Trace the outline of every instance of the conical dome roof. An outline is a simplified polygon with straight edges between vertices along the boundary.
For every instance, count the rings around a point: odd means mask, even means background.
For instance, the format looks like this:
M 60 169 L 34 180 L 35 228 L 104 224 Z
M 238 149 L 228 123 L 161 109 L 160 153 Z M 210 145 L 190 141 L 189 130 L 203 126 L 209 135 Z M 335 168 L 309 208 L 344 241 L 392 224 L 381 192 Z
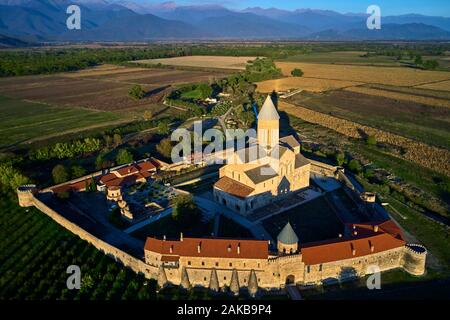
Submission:
M 258 120 L 279 120 L 279 115 L 276 109 L 270 96 L 271 95 L 268 95 L 258 115 Z
M 298 243 L 299 240 L 297 236 L 290 223 L 288 222 L 279 234 L 277 238 L 278 241 L 284 244 L 289 245 L 290 245 Z

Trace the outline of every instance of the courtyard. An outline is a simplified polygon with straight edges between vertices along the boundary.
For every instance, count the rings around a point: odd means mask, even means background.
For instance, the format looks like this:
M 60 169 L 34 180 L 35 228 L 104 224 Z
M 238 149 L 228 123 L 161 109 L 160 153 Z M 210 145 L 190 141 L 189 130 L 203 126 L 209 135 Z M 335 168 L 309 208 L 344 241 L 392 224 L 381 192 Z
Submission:
M 323 196 L 321 196 L 299 206 L 263 220 L 262 225 L 275 240 L 288 220 L 299 238 L 300 243 L 304 243 L 320 241 L 328 239 L 337 238 L 339 234 L 343 234 L 344 229 L 344 225 L 338 218 Z

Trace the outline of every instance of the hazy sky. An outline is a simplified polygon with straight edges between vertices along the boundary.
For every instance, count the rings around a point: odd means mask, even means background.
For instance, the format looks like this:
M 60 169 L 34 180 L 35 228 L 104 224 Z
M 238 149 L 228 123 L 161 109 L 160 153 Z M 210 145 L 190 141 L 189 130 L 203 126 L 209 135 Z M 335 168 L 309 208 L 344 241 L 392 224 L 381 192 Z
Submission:
M 277 0 L 188 0 L 174 0 L 177 4 L 182 5 L 216 4 L 225 6 L 229 8 L 241 9 L 249 7 L 255 7 L 257 6 L 265 8 L 273 7 L 291 10 L 301 8 L 326 9 L 337 11 L 343 13 L 354 12 L 358 13 L 365 12 L 369 5 L 374 4 L 380 6 L 383 15 L 393 15 L 411 13 L 418 13 L 428 15 L 450 16 L 450 0 L 368 0 Z M 134 0 L 138 2 L 160 3 L 166 1 L 150 0 Z

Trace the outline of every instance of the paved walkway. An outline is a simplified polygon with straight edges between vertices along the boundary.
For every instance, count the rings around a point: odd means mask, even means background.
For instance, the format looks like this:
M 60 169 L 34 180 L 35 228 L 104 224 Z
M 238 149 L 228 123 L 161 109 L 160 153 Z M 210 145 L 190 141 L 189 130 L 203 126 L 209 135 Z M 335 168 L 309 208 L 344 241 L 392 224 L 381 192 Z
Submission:
M 285 288 L 288 294 L 292 300 L 302 300 L 302 298 L 299 289 L 294 285 L 287 285 Z

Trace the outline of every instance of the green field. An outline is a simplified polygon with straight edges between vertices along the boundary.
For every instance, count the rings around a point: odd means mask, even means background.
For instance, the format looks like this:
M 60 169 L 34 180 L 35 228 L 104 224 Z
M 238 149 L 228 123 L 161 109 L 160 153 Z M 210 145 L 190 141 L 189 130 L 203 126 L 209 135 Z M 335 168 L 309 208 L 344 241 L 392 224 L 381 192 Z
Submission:
M 45 136 L 57 135 L 66 133 L 85 128 L 89 128 L 120 120 L 120 116 L 116 114 L 108 112 L 101 112 L 75 108 L 55 107 L 44 104 L 24 101 L 0 96 L 0 111 L 2 116 L 0 120 L 0 148 L 26 142 L 34 138 L 41 138 Z
M 338 90 L 330 93 L 319 94 L 307 93 L 299 94 L 289 98 L 289 102 L 308 108 L 315 111 L 341 118 L 417 140 L 430 144 L 450 149 L 450 132 L 449 128 L 450 114 L 450 109 L 442 107 L 435 107 L 413 102 L 390 99 L 383 97 Z

